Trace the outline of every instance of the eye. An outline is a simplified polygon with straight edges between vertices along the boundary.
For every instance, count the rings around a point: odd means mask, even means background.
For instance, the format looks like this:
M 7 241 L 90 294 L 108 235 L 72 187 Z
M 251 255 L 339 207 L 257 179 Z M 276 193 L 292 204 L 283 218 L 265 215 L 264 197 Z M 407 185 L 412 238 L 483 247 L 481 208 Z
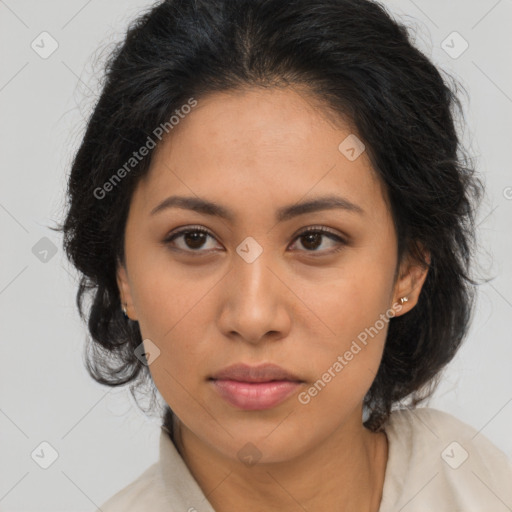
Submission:
M 207 230 L 200 226 L 191 226 L 170 234 L 163 242 L 166 245 L 175 245 L 178 250 L 193 253 L 203 253 L 209 251 L 198 251 L 198 249 L 202 248 L 209 237 L 213 239 L 215 237 Z M 180 244 L 175 243 L 176 240 L 180 240 Z
M 302 239 L 301 245 L 306 248 L 309 253 L 313 252 L 315 253 L 319 252 L 323 254 L 326 253 L 331 253 L 340 251 L 346 243 L 344 239 L 323 226 L 313 226 L 302 231 L 297 235 L 296 240 Z M 318 250 L 318 248 L 322 246 L 323 239 L 327 238 L 332 242 L 334 242 L 334 250 Z
M 344 239 L 328 229 L 322 226 L 314 226 L 301 231 L 293 241 L 301 239 L 301 245 L 305 248 L 306 252 L 313 253 L 337 252 L 341 250 L 346 243 Z M 208 238 L 215 239 L 214 235 L 208 230 L 200 226 L 191 226 L 179 230 L 167 236 L 163 243 L 170 246 L 174 249 L 199 255 L 211 251 L 198 249 L 203 249 Z M 334 250 L 319 250 L 318 248 L 322 246 L 323 239 L 328 239 L 333 242 Z M 177 243 L 178 239 L 181 243 Z

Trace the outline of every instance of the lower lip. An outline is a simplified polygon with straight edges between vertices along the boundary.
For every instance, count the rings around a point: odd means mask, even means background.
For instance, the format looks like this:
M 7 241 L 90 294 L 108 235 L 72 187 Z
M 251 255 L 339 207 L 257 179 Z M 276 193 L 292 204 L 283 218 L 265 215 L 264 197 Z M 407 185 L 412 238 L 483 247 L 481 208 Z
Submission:
M 215 387 L 222 397 L 230 404 L 238 408 L 246 410 L 261 410 L 273 408 L 284 401 L 296 391 L 302 382 L 294 381 L 275 381 L 255 383 L 234 381 L 235 380 L 212 380 Z

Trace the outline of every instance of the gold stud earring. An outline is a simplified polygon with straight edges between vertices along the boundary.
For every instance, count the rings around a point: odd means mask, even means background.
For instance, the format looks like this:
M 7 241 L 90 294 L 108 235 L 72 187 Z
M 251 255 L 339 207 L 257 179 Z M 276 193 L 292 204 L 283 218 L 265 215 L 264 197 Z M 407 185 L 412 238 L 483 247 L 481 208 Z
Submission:
M 405 296 L 400 298 L 400 303 L 403 304 L 407 302 L 408 302 L 408 297 Z

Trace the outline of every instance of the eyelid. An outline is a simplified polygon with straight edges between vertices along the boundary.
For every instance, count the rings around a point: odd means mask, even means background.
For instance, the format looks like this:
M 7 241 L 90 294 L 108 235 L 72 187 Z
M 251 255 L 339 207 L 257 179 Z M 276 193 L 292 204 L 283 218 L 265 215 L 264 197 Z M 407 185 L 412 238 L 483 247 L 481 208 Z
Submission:
M 212 232 L 207 228 L 201 225 L 191 225 L 189 226 L 185 226 L 171 231 L 166 237 L 163 241 L 167 241 L 171 239 L 175 236 L 188 232 L 200 231 L 206 233 L 215 238 Z
M 347 241 L 345 237 L 336 231 L 323 225 L 311 225 L 313 226 L 308 226 L 300 230 L 294 235 L 294 239 L 302 235 L 306 234 L 310 232 L 320 232 L 323 234 L 329 234 L 334 236 L 342 240 L 346 243 Z
M 349 243 L 349 238 L 332 229 L 322 225 L 314 225 L 312 226 L 308 226 L 302 229 L 294 235 L 292 244 L 293 246 L 300 237 L 310 233 L 318 233 L 329 238 L 337 243 L 337 247 L 331 248 L 330 250 L 318 251 L 314 250 L 310 251 L 305 250 L 297 251 L 308 257 L 316 258 L 321 257 L 327 257 L 337 253 L 344 249 Z
M 190 226 L 185 226 L 172 231 L 166 236 L 162 242 L 164 245 L 168 244 L 176 238 L 180 236 L 189 232 L 199 232 L 204 233 L 216 240 L 215 235 L 208 229 L 203 226 L 199 225 L 192 225 Z M 199 251 L 187 251 L 190 252 L 201 252 Z
M 291 245 L 293 245 L 299 237 L 311 233 L 320 233 L 336 241 L 337 240 L 340 245 L 347 245 L 348 243 L 347 237 L 342 235 L 335 231 L 323 225 L 314 225 L 304 227 L 293 235 L 293 239 Z M 204 233 L 217 240 L 216 236 L 207 228 L 201 225 L 193 225 L 175 229 L 165 237 L 162 243 L 167 245 L 178 237 L 189 232 L 199 232 Z M 339 250 L 339 248 L 334 250 L 324 251 L 299 251 L 314 256 L 316 252 L 320 255 L 330 254 Z M 212 252 L 212 250 L 207 251 L 201 250 L 181 250 L 185 252 L 198 255 Z

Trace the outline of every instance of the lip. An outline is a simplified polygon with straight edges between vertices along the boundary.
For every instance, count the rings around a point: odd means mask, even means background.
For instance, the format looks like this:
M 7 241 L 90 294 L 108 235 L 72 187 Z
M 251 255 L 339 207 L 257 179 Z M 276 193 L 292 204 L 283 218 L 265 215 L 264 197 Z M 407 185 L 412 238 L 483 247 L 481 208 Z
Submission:
M 294 374 L 274 364 L 264 364 L 256 366 L 251 366 L 243 364 L 235 364 L 220 371 L 210 378 L 210 381 L 220 396 L 233 406 L 245 410 L 263 410 L 272 408 L 280 404 L 293 394 L 304 382 Z
M 243 382 L 251 382 L 256 383 L 263 382 L 267 382 L 275 380 L 284 381 L 302 381 L 299 377 L 292 373 L 275 364 L 266 363 L 255 366 L 252 366 L 244 364 L 235 364 L 227 367 L 214 374 L 211 378 L 217 380 L 231 380 Z

